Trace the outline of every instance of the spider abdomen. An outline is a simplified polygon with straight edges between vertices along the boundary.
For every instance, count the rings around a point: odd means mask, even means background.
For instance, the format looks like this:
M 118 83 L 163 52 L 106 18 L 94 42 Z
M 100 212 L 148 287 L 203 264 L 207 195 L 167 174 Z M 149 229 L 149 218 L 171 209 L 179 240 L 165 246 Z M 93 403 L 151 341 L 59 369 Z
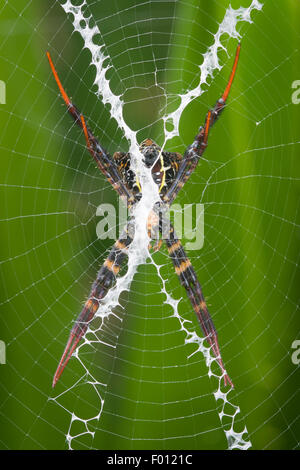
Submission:
M 165 194 L 172 184 L 178 172 L 179 163 L 182 159 L 182 157 L 179 153 L 161 152 L 161 149 L 152 141 L 149 139 L 146 141 L 152 144 L 145 147 L 141 146 L 140 150 L 144 157 L 144 163 L 146 167 L 151 169 L 152 178 L 157 185 L 162 196 Z M 113 156 L 118 168 L 120 176 L 128 189 L 133 192 L 135 197 L 139 200 L 141 197 L 141 191 L 142 191 L 139 178 L 131 168 L 131 155 L 128 153 L 116 152 Z

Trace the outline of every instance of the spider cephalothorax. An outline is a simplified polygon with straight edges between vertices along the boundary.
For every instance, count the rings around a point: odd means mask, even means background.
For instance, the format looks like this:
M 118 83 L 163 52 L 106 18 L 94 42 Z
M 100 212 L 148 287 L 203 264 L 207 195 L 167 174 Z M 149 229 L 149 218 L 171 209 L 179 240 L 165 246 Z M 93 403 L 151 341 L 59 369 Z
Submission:
M 145 166 L 150 169 L 154 181 L 158 186 L 161 202 L 153 208 L 148 217 L 148 232 L 155 232 L 156 228 L 165 242 L 169 254 L 181 284 L 185 289 L 198 319 L 203 332 L 222 371 L 225 384 L 233 385 L 224 367 L 219 348 L 217 333 L 213 322 L 208 310 L 199 281 L 179 239 L 170 222 L 167 237 L 163 237 L 161 220 L 157 211 L 163 208 L 163 217 L 181 189 L 197 166 L 199 161 L 207 146 L 207 141 L 210 129 L 218 119 L 225 106 L 235 73 L 239 57 L 240 45 L 238 45 L 232 71 L 228 83 L 222 96 L 216 103 L 213 109 L 207 112 L 204 126 L 201 126 L 192 144 L 188 146 L 183 156 L 174 152 L 165 152 L 152 140 L 148 138 L 140 144 L 139 150 L 142 155 Z M 129 219 L 128 223 L 119 239 L 115 243 L 106 260 L 100 269 L 94 282 L 89 296 L 71 331 L 67 344 L 53 379 L 53 386 L 55 386 L 79 342 L 87 330 L 88 325 L 101 305 L 101 301 L 105 296 L 114 283 L 119 272 L 127 257 L 127 250 L 133 240 L 134 232 L 133 219 Z M 130 209 L 141 199 L 142 191 L 138 176 L 131 168 L 131 157 L 129 153 L 117 152 L 111 157 L 101 145 L 90 129 L 86 125 L 85 119 L 76 106 L 71 102 L 62 85 L 55 69 L 49 53 L 47 53 L 48 58 L 53 74 L 69 112 L 84 132 L 88 149 L 100 169 L 109 182 L 122 198 Z

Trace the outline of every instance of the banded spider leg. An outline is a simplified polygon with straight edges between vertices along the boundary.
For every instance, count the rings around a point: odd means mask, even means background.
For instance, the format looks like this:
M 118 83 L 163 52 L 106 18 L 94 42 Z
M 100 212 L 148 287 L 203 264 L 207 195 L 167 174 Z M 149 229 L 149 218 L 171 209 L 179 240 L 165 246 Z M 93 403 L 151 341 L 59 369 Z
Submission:
M 185 289 L 199 322 L 204 335 L 208 342 L 223 374 L 224 384 L 225 386 L 229 384 L 233 389 L 234 385 L 226 371 L 221 356 L 217 333 L 215 326 L 208 310 L 201 286 L 199 282 L 195 271 L 189 259 L 186 254 L 181 242 L 177 237 L 174 228 L 170 222 L 169 237 L 164 240 L 166 244 L 170 258 L 171 258 L 177 275 L 181 284 Z
M 116 278 L 121 268 L 127 257 L 127 251 L 129 246 L 132 242 L 134 234 L 134 222 L 130 219 L 120 238 L 116 241 L 107 258 L 101 267 L 94 282 L 89 296 L 72 329 L 65 349 L 58 366 L 53 379 L 52 387 L 54 387 L 62 374 L 78 344 L 86 332 L 89 324 L 95 315 L 103 299 L 116 281 Z

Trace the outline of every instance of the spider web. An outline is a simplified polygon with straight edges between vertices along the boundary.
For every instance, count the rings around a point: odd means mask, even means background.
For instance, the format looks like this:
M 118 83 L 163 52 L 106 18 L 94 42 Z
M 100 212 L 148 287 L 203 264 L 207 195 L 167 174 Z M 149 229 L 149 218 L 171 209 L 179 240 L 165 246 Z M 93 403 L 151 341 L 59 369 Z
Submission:
M 300 12 L 297 2 L 219 1 L 118 1 L 58 0 L 54 2 L 1 2 L 1 68 L 6 89 L 6 103 L 1 105 L 2 126 L 1 135 L 1 338 L 6 343 L 6 364 L 1 364 L 1 448 L 143 449 L 268 448 L 299 448 L 299 370 L 292 360 L 292 343 L 299 337 L 298 258 L 299 221 L 298 214 L 299 165 L 296 157 L 300 142 L 297 124 L 300 108 L 293 97 L 294 81 L 300 78 L 297 24 Z M 232 64 L 237 41 L 242 40 L 241 59 L 226 110 L 210 134 L 208 149 L 192 177 L 181 191 L 175 203 L 192 208 L 195 202 L 204 205 L 204 247 L 187 251 L 200 281 L 218 332 L 221 351 L 228 372 L 235 384 L 235 390 L 224 389 L 221 373 L 207 345 L 185 293 L 179 283 L 165 249 L 149 254 L 146 227 L 147 214 L 159 196 L 147 170 L 143 167 L 137 144 L 149 136 L 165 149 L 183 153 L 203 123 L 207 111 L 223 93 Z M 72 327 L 98 271 L 123 223 L 118 211 L 109 239 L 99 239 L 96 232 L 98 205 L 111 203 L 117 209 L 120 202 L 87 154 L 83 135 L 67 114 L 44 56 L 49 49 L 63 84 L 108 152 L 130 151 L 143 188 L 143 198 L 136 211 L 136 236 L 129 251 L 128 266 L 106 298 L 55 389 L 51 390 L 53 374 Z M 184 246 L 191 240 L 183 237 Z

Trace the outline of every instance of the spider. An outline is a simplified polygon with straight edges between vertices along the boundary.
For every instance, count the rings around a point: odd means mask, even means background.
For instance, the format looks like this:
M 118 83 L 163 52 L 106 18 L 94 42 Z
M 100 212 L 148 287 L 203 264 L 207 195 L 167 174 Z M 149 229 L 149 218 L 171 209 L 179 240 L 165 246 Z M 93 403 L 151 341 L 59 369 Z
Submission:
M 160 201 L 148 219 L 148 232 L 156 226 L 162 235 L 162 225 L 157 214 L 157 209 L 169 207 L 196 167 L 207 146 L 207 142 L 210 129 L 217 120 L 223 110 L 236 72 L 240 51 L 240 44 L 238 44 L 234 62 L 228 82 L 222 97 L 218 100 L 213 108 L 207 113 L 204 125 L 200 127 L 198 132 L 192 144 L 188 146 L 183 156 L 178 153 L 163 151 L 152 139 L 148 138 L 141 143 L 139 149 L 143 157 L 143 162 L 151 171 L 153 179 L 159 188 Z M 85 137 L 87 148 L 101 171 L 130 209 L 140 200 L 142 195 L 141 188 L 138 178 L 130 167 L 131 157 L 129 153 L 117 152 L 112 156 L 107 153 L 87 125 L 84 117 L 77 107 L 72 103 L 61 83 L 49 52 L 46 53 L 51 69 L 60 92 L 70 114 L 83 131 Z M 127 257 L 128 246 L 133 242 L 132 227 L 134 222 L 130 219 L 120 237 L 113 246 L 107 258 L 98 272 L 89 295 L 80 314 L 75 322 L 53 379 L 52 388 L 56 385 L 72 355 L 100 306 L 102 300 L 115 282 L 122 265 Z M 220 367 L 225 386 L 230 385 L 233 389 L 233 384 L 225 369 L 220 352 L 216 329 L 209 313 L 199 281 L 180 241 L 177 236 L 171 223 L 168 237 L 164 239 L 170 257 L 181 284 L 186 290 L 188 296 L 203 332 Z M 156 245 L 155 250 L 161 247 L 162 239 Z

